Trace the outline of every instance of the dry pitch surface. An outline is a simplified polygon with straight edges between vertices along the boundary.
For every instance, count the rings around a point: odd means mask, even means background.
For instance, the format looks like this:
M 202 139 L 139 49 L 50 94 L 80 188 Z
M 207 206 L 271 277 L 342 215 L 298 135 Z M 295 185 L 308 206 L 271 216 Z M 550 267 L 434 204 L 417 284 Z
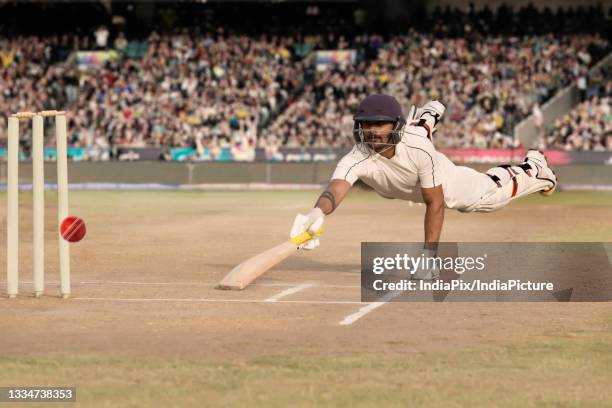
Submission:
M 309 209 L 318 192 L 198 193 L 145 192 L 141 193 L 72 192 L 71 213 L 87 220 L 88 237 L 72 247 L 73 293 L 69 301 L 57 299 L 56 195 L 47 193 L 46 234 L 47 297 L 31 299 L 31 195 L 21 194 L 20 296 L 17 300 L 0 299 L 0 385 L 75 385 L 80 406 L 143 406 L 232 405 L 246 402 L 264 406 L 291 405 L 369 405 L 373 404 L 449 406 L 448 402 L 477 406 L 597 406 L 610 405 L 612 374 L 612 309 L 611 303 L 392 303 L 367 311 L 359 301 L 360 241 L 420 241 L 424 207 L 378 197 L 370 192 L 355 190 L 328 221 L 320 249 L 295 255 L 242 292 L 216 291 L 212 286 L 239 261 L 285 240 L 295 213 Z M 447 210 L 443 238 L 447 241 L 612 241 L 612 193 L 564 193 L 548 198 L 532 196 L 495 214 L 461 214 Z M 1 233 L 0 259 L 5 260 L 5 225 Z M 5 292 L 4 267 L 0 289 Z

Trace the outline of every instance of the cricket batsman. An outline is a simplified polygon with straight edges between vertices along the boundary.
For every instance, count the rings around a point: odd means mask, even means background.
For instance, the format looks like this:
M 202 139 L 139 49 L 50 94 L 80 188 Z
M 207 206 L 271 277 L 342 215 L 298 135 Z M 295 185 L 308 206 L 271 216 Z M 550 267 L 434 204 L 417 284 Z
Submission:
M 557 180 L 544 155 L 536 150 L 529 150 L 521 165 L 501 165 L 482 173 L 470 168 L 456 165 L 434 147 L 433 134 L 445 111 L 445 106 L 437 101 L 430 101 L 418 110 L 412 107 L 406 121 L 400 105 L 394 97 L 382 94 L 373 94 L 366 97 L 359 105 L 353 117 L 355 146 L 339 161 L 328 185 L 318 199 L 313 209 L 307 215 L 297 214 L 290 234 L 291 238 L 307 231 L 313 234 L 320 229 L 326 216 L 335 211 L 358 178 L 383 197 L 409 200 L 414 186 L 419 185 L 426 208 L 424 220 L 424 236 L 425 248 L 434 252 L 440 239 L 444 218 L 445 207 L 463 212 L 491 212 L 506 206 L 513 200 L 537 192 L 549 196 L 555 191 Z M 299 247 L 310 251 L 319 245 L 319 238 L 315 237 Z

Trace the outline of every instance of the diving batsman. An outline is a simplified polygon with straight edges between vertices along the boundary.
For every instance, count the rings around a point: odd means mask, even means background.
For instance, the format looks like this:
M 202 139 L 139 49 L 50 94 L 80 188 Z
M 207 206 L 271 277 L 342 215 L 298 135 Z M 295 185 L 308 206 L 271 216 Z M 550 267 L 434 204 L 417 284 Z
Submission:
M 314 234 L 322 227 L 325 217 L 335 211 L 356 181 L 360 180 L 372 188 L 383 197 L 408 200 L 415 186 L 419 185 L 426 208 L 424 220 L 424 247 L 434 252 L 440 239 L 444 218 L 445 207 L 463 212 L 490 212 L 503 208 L 514 200 L 536 192 L 551 196 L 557 185 L 557 180 L 544 155 L 536 150 L 529 150 L 521 165 L 501 165 L 482 173 L 467 167 L 454 165 L 446 156 L 435 149 L 433 135 L 445 111 L 444 105 L 437 101 L 429 101 L 421 109 L 411 108 L 407 119 L 403 116 L 402 108 L 393 96 L 381 94 L 373 94 L 366 97 L 359 105 L 353 117 L 355 146 L 339 161 L 328 185 L 308 214 L 296 216 L 290 235 L 294 237 L 306 231 Z M 315 249 L 319 244 L 319 238 L 315 237 L 300 246 L 301 249 Z

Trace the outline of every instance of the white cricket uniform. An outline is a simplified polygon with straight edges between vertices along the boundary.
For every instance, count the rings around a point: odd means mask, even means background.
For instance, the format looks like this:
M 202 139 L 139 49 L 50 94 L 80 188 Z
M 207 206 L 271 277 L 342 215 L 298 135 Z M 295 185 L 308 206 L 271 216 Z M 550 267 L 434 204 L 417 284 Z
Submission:
M 427 130 L 419 126 L 405 126 L 400 143 L 395 146 L 395 154 L 390 160 L 372 151 L 364 152 L 356 146 L 340 160 L 331 178 L 345 180 L 352 185 L 359 179 L 371 187 L 383 197 L 408 200 L 413 199 L 415 187 L 429 188 L 442 185 L 446 207 L 466 212 L 473 211 L 489 212 L 503 207 L 513 199 L 544 188 L 548 185 L 540 180 L 535 185 L 533 181 L 537 179 L 515 170 L 515 174 L 499 167 L 491 169 L 486 174 L 467 167 L 455 165 L 443 154 L 435 150 L 433 143 L 427 136 Z M 523 175 L 529 179 L 517 193 L 515 179 Z M 488 174 L 499 176 L 499 184 L 494 181 Z

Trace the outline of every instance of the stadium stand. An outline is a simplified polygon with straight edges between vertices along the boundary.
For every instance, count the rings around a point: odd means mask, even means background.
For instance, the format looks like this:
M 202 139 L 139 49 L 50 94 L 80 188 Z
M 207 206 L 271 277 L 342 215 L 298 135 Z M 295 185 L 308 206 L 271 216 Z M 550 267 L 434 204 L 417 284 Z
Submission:
M 316 24 L 291 25 L 280 22 L 269 31 L 283 30 L 284 34 L 238 33 L 227 9 L 222 28 L 213 24 L 212 14 L 197 15 L 204 19 L 200 27 L 181 27 L 196 18 L 188 13 L 169 15 L 160 8 L 151 32 L 128 17 L 118 26 L 92 12 L 87 14 L 89 25 L 83 23 L 73 31 L 50 35 L 8 35 L 19 28 L 9 25 L 0 26 L 0 60 L 2 68 L 0 102 L 1 111 L 41 110 L 64 105 L 70 109 L 69 134 L 71 146 L 108 148 L 137 147 L 191 148 L 213 157 L 224 148 L 246 156 L 257 146 L 273 151 L 280 147 L 345 147 L 351 145 L 352 112 L 360 98 L 373 91 L 395 94 L 405 107 L 440 98 L 448 107 L 444 125 L 435 142 L 441 147 L 507 148 L 519 146 L 513 135 L 514 126 L 563 87 L 573 82 L 611 49 L 608 40 L 597 32 L 605 23 L 606 12 L 600 8 L 549 11 L 526 7 L 516 11 L 503 7 L 494 12 L 487 8 L 462 12 L 455 9 L 437 9 L 413 28 L 377 33 L 354 32 L 360 27 L 347 20 L 347 10 L 327 15 L 323 7 L 311 6 L 306 13 L 317 17 Z M 568 134 L 568 124 L 585 113 L 572 113 L 562 120 L 547 141 L 553 146 L 581 150 L 611 148 L 601 135 L 584 136 L 577 143 L 575 125 Z M 319 70 L 318 51 L 351 51 L 352 63 L 330 64 Z M 589 104 L 609 108 L 609 97 L 589 95 Z M 0 145 L 6 145 L 6 118 L 0 118 Z M 22 146 L 26 154 L 29 148 L 28 131 L 22 135 Z M 17 14 L 19 6 L 2 10 Z M 354 10 L 353 23 L 358 22 L 358 10 Z M 582 105 L 577 109 L 597 110 Z M 248 23 L 243 30 L 252 31 Z M 573 20 L 578 15 L 581 25 Z
M 565 150 L 612 151 L 612 72 L 608 69 L 600 71 L 591 79 L 591 83 L 585 96 L 585 100 L 561 118 L 557 119 L 554 125 L 548 132 L 547 141 L 547 146 Z

